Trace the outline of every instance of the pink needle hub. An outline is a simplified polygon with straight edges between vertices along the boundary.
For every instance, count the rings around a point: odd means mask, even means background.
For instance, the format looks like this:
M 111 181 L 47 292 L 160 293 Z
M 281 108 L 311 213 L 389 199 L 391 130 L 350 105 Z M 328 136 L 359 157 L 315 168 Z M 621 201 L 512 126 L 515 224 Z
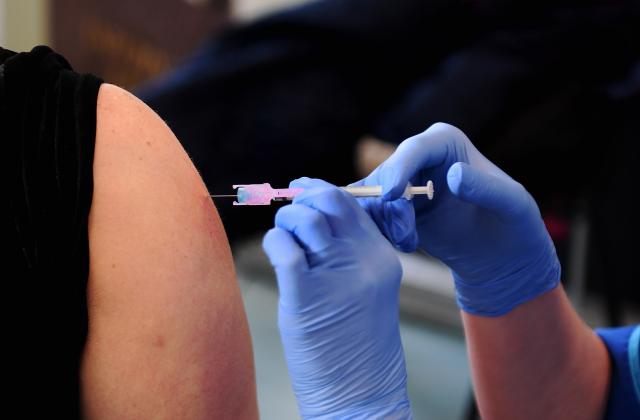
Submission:
M 262 184 L 233 185 L 233 189 L 237 189 L 237 201 L 233 201 L 233 205 L 270 205 L 272 200 L 291 200 L 297 195 L 305 190 L 301 188 L 273 189 L 269 183 L 264 183 Z

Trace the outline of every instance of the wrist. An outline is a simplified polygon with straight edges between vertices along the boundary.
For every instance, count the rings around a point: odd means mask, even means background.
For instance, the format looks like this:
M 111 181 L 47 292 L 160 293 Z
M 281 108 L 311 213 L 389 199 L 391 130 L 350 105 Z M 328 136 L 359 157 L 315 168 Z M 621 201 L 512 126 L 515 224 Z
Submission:
M 301 414 L 304 419 L 315 420 L 332 418 L 355 420 L 366 420 L 375 418 L 379 418 L 399 420 L 409 420 L 413 419 L 410 403 L 407 395 L 406 388 L 401 391 L 385 397 L 377 401 L 369 402 L 365 404 L 354 404 L 353 406 L 332 412 L 327 412 L 320 414 L 306 415 L 301 410 Z
M 395 341 L 392 350 L 357 353 L 358 349 L 364 347 L 362 342 L 352 344 L 348 352 L 343 354 L 335 354 L 330 357 L 325 353 L 322 360 L 316 356 L 302 365 L 288 364 L 293 388 L 298 404 L 299 410 L 303 418 L 410 418 L 410 406 L 406 388 L 407 378 L 403 352 L 399 340 L 391 340 L 382 336 L 380 342 Z M 368 349 L 375 348 L 377 344 L 371 344 Z
M 507 274 L 487 282 L 480 283 L 461 278 L 453 271 L 458 306 L 464 311 L 474 315 L 492 317 L 504 315 L 520 305 L 556 288 L 559 283 L 561 272 L 561 267 L 552 243 L 545 246 L 538 256 L 529 264 L 524 267 L 517 268 Z

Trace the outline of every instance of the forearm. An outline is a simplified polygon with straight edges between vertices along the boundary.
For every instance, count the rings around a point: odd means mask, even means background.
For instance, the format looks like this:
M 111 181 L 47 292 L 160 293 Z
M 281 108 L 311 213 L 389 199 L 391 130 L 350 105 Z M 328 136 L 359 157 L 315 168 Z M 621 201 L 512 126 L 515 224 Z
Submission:
M 558 287 L 520 306 L 505 315 L 498 317 L 481 317 L 462 312 L 476 395 L 483 418 L 492 419 L 564 419 L 568 418 L 597 419 L 602 417 L 607 399 L 610 370 L 608 354 L 602 342 L 582 321 L 572 307 L 562 287 Z

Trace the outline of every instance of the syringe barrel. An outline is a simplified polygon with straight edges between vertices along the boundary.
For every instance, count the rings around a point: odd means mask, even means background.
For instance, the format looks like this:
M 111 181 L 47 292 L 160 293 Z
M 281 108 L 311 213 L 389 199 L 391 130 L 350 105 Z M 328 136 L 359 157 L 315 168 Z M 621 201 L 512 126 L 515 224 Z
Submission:
M 377 197 L 382 195 L 382 186 L 378 185 L 379 186 L 354 186 L 340 187 L 344 190 L 357 197 Z M 408 185 L 404 192 L 403 197 L 409 200 L 413 198 L 414 195 L 427 195 L 429 199 L 433 199 L 433 184 L 430 180 L 425 186 L 414 186 Z
M 376 197 L 382 195 L 382 187 L 378 185 L 379 186 L 352 186 L 340 187 L 344 190 L 348 192 L 356 197 Z

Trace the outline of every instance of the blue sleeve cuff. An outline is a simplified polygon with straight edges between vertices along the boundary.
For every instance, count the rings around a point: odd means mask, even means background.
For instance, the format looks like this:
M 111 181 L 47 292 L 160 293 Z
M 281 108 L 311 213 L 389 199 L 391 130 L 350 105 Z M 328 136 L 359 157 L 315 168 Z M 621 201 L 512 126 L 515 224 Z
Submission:
M 634 330 L 631 336 L 628 347 L 630 368 L 637 400 L 640 401 L 640 326 L 637 326 Z
M 611 420 L 619 419 L 640 418 L 640 326 L 627 327 L 595 330 L 607 347 L 611 359 L 612 367 L 609 396 L 605 418 Z

